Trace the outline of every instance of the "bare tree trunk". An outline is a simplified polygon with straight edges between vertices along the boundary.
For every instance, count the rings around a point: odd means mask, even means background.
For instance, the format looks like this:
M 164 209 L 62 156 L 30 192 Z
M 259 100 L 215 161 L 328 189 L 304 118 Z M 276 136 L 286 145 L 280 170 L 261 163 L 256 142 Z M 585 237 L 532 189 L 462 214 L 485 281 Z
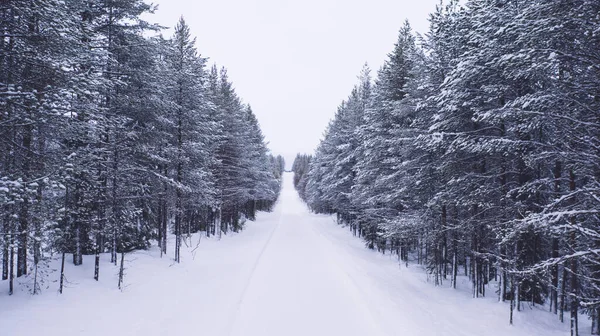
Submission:
M 4 239 L 2 267 L 2 280 L 8 280 L 10 275 L 11 250 L 13 227 L 10 216 L 11 211 L 6 212 L 3 223 Z M 10 52 L 13 50 L 15 42 L 15 38 L 11 36 L 7 38 L 2 38 L 0 43 L 3 49 L 7 53 L 0 53 L 0 58 L 6 65 L 7 69 L 13 68 L 14 64 L 14 60 Z M 8 7 L 2 19 L 7 21 L 9 27 L 15 27 L 14 22 L 16 18 L 14 11 L 10 9 L 10 6 L 5 6 Z M 6 83 L 13 83 L 13 71 L 2 71 L 0 74 L 0 81 L 4 81 Z M 15 160 L 14 155 L 9 155 L 7 150 L 5 159 L 7 164 L 3 167 L 8 171 L 11 171 Z M 9 103 L 5 108 L 4 112 L 7 120 L 12 119 L 12 110 Z M 16 133 L 13 128 L 11 133 L 12 141 L 16 142 Z M 6 29 L 4 33 L 12 33 L 11 29 Z M 7 210 L 11 210 L 11 206 L 7 206 Z
M 163 233 L 162 238 L 163 242 L 161 246 L 162 250 L 161 255 L 167 253 L 167 248 L 168 226 L 168 212 L 167 207 L 166 200 L 163 200 L 162 207 L 163 207 L 161 223 L 161 228 Z M 165 190 L 167 190 L 167 188 L 165 185 Z
M 3 222 L 3 230 L 4 234 L 2 238 L 3 240 L 3 246 L 2 269 L 2 280 L 7 280 L 9 276 L 9 249 L 11 232 L 10 227 L 10 221 L 7 215 Z
M 60 280 L 59 289 L 59 293 L 63 293 L 64 284 L 65 274 L 64 270 L 65 268 L 65 260 L 66 254 L 63 250 L 62 254 L 61 263 Z
M 33 219 L 34 231 L 34 238 L 32 239 L 33 247 L 34 269 L 35 273 L 34 276 L 33 295 L 37 294 L 41 291 L 41 287 L 39 283 L 39 264 L 43 256 L 41 246 L 41 242 L 43 241 L 42 220 L 37 216 Z M 44 182 L 40 181 L 37 188 L 36 205 L 37 205 L 35 210 L 38 214 L 43 212 L 41 210 L 43 198 Z M 37 149 L 39 153 L 45 153 L 45 145 L 46 139 L 44 135 L 40 135 L 38 138 L 38 147 Z M 44 171 L 46 170 L 44 162 L 42 161 L 38 163 L 39 171 Z M 40 134 L 45 134 L 45 132 L 40 132 Z
M 121 256 L 120 263 L 118 281 L 118 287 L 121 291 L 123 288 L 124 270 L 124 257 L 125 253 L 123 252 L 121 252 Z
M 562 275 L 561 288 L 560 301 L 560 305 L 559 318 L 561 322 L 564 322 L 564 311 L 566 308 L 566 291 L 568 275 L 566 268 L 566 264 L 562 264 Z
M 510 290 L 511 290 L 510 301 L 510 317 L 509 321 L 510 325 L 513 325 L 514 306 L 515 304 L 515 287 L 514 282 L 515 284 L 514 276 L 513 274 L 511 281 L 511 285 Z
M 441 252 L 442 272 L 443 279 L 447 279 L 447 260 L 448 256 L 447 235 L 447 208 L 445 204 L 443 204 L 442 207 L 441 220 L 442 228 L 442 245 Z
M 14 239 L 11 238 L 11 245 L 9 249 L 10 256 L 9 275 L 9 295 L 12 295 L 14 292 L 14 246 L 13 248 L 14 243 Z
M 35 263 L 34 266 L 34 278 L 33 289 L 33 293 L 31 294 L 35 295 L 39 294 L 39 290 L 38 275 L 38 263 Z
M 593 327 L 592 334 L 595 335 L 600 335 L 600 308 L 596 308 L 594 311 L 593 318 Z
M 221 240 L 222 236 L 222 206 L 219 206 L 217 217 L 217 221 L 216 225 L 215 225 L 218 230 L 218 239 Z
M 457 250 L 456 244 L 456 240 L 454 243 L 453 250 L 452 269 L 452 286 L 455 290 L 457 286 L 458 261 Z
M 18 225 L 17 264 L 17 278 L 27 274 L 27 257 L 29 226 L 30 209 L 31 201 L 28 195 L 25 193 L 20 209 Z M 33 126 L 28 124 L 25 128 L 22 145 L 27 154 L 22 168 L 26 183 L 29 183 L 31 172 L 32 150 L 32 138 Z
M 160 199 L 158 203 L 157 210 L 156 223 L 158 231 L 157 233 L 158 235 L 157 240 L 158 246 L 161 252 L 161 258 L 162 256 L 162 234 L 163 236 L 162 229 L 162 202 Z
M 517 311 L 521 311 L 520 291 L 520 284 L 518 280 L 517 283 L 515 285 L 516 289 L 515 291 L 516 301 L 516 305 Z
M 123 248 L 122 235 L 122 217 L 121 205 L 119 200 L 118 187 L 119 183 L 118 176 L 119 158 L 118 153 L 117 144 L 119 140 L 116 135 L 112 137 L 115 144 L 113 149 L 112 186 L 112 204 L 113 226 L 113 245 L 114 261 L 114 265 L 117 265 L 119 247 Z
M 570 286 L 571 288 L 570 311 L 570 322 L 571 336 L 579 336 L 578 329 L 578 311 L 579 303 L 578 298 L 579 294 L 577 274 L 577 262 L 575 259 L 571 259 L 571 270 L 570 268 L 571 276 L 571 282 Z M 575 237 L 574 231 L 571 235 L 572 243 L 574 243 Z
M 77 224 L 76 222 L 75 235 L 75 246 L 73 254 L 73 261 L 74 265 L 81 265 L 83 260 L 82 253 L 81 235 L 80 222 L 78 222 Z
M 176 208 L 177 214 L 176 212 L 175 219 L 175 240 L 176 238 L 175 247 L 175 261 L 179 263 L 180 261 L 181 236 L 181 206 L 182 208 L 181 201 L 181 193 L 179 189 L 178 189 L 177 193 Z
M 554 264 L 551 269 L 550 307 L 550 311 L 553 311 L 556 315 L 558 312 L 558 292 L 559 272 L 559 268 L 557 264 Z M 554 191 L 557 195 L 560 191 L 560 180 L 562 172 L 561 161 L 556 161 L 554 169 Z M 556 236 L 552 240 L 552 258 L 556 259 L 559 255 L 559 240 Z
M 40 292 L 40 286 L 38 282 L 39 278 L 38 276 L 39 272 L 39 264 L 41 260 L 42 256 L 40 243 L 43 235 L 41 231 L 42 231 L 41 224 L 39 220 L 35 220 L 34 225 L 35 227 L 33 243 L 34 273 L 34 277 L 33 292 L 34 296 Z M 42 184 L 38 188 L 38 194 L 37 199 L 39 205 L 41 203 L 42 193 Z
M 97 204 L 97 220 L 95 250 L 94 278 L 94 279 L 99 281 L 100 255 L 104 249 L 104 236 L 103 234 L 107 228 L 106 227 L 107 221 L 106 214 L 107 198 L 106 191 L 108 187 L 108 180 L 103 167 L 101 168 L 98 174 L 101 181 L 101 188 L 98 199 Z
M 117 247 L 118 249 L 117 242 L 117 234 L 118 236 L 116 224 L 113 220 L 112 228 L 111 245 L 111 262 L 115 265 L 117 265 L 118 256 Z
M 94 278 L 97 282 L 99 279 L 100 257 L 101 251 L 101 247 L 102 243 L 101 239 L 101 235 L 98 231 L 97 233 L 96 242 L 95 256 L 94 273 Z
M 570 261 L 570 293 L 570 322 L 571 336 L 579 336 L 578 329 L 578 319 L 579 297 L 579 288 L 577 272 L 578 272 L 578 262 L 574 257 Z M 572 250 L 576 251 L 577 237 L 575 230 L 572 230 L 570 234 L 569 245 Z M 576 188 L 574 170 L 570 169 L 570 191 L 573 192 Z M 575 227 L 576 223 L 576 218 L 573 214 L 570 219 L 572 227 Z
M 18 242 L 17 243 L 17 278 L 27 274 L 27 257 L 29 225 L 29 211 L 30 201 L 28 197 L 25 197 L 21 206 L 21 210 L 19 216 Z

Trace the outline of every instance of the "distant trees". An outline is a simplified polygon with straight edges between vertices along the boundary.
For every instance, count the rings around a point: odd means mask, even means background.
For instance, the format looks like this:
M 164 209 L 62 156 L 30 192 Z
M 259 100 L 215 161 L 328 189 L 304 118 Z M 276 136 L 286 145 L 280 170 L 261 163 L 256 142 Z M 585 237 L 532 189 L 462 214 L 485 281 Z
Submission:
M 293 180 L 294 186 L 298 192 L 301 198 L 306 201 L 306 185 L 308 178 L 307 173 L 308 175 L 310 164 L 312 159 L 312 155 L 302 154 L 297 154 L 292 166 L 292 170 L 294 174 L 294 178 Z
M 206 69 L 206 59 L 198 54 L 188 26 L 182 18 L 178 23 L 172 38 L 146 37 L 148 31 L 159 31 L 158 27 L 141 19 L 141 15 L 154 9 L 142 1 L 112 1 L 43 0 L 3 2 L 0 8 L 0 183 L 0 253 L 2 260 L 2 280 L 7 280 L 12 294 L 15 277 L 32 276 L 34 294 L 40 290 L 41 266 L 51 253 L 70 254 L 75 265 L 83 263 L 83 255 L 95 254 L 94 279 L 100 278 L 100 253 L 110 252 L 112 263 L 122 262 L 124 253 L 148 247 L 151 240 L 157 240 L 162 252 L 166 253 L 167 235 L 175 234 L 175 260 L 180 261 L 180 245 L 185 236 L 201 231 L 211 235 L 242 228 L 244 220 L 254 218 L 256 211 L 269 210 L 278 197 L 283 159 L 270 157 L 257 121 L 251 109 L 238 98 L 224 70 Z
M 455 287 L 457 275 L 463 273 L 471 279 L 474 296 L 489 295 L 489 283 L 496 279 L 498 300 L 510 302 L 511 312 L 521 309 L 522 303 L 545 304 L 562 320 L 567 311 L 573 336 L 578 334 L 578 316 L 584 312 L 594 321 L 593 333 L 600 334 L 599 257 L 598 186 L 600 182 L 598 151 L 600 102 L 598 59 L 599 52 L 600 4 L 596 1 L 501 1 L 471 0 L 462 8 L 455 0 L 439 6 L 430 17 L 430 30 L 424 37 L 415 38 L 406 23 L 400 31 L 398 41 L 367 96 L 358 100 L 361 83 L 340 106 L 310 164 L 303 196 L 314 211 L 337 214 L 338 219 L 364 238 L 368 247 L 396 253 L 404 261 L 411 255 L 426 266 L 437 284 L 449 280 Z

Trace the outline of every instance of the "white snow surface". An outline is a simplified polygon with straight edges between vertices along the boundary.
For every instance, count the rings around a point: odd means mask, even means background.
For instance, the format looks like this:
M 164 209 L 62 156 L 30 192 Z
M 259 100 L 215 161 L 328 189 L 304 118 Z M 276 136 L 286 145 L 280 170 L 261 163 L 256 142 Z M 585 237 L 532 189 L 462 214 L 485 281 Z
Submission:
M 70 282 L 62 295 L 56 293 L 57 283 L 53 282 L 41 295 L 30 296 L 24 286 L 11 297 L 6 294 L 7 281 L 0 282 L 0 334 L 4 336 L 38 335 L 51 336 L 92 335 L 115 335 L 302 336 L 335 335 L 354 336 L 400 335 L 495 336 L 568 335 L 568 325 L 557 322 L 556 317 L 543 309 L 525 304 L 523 312 L 515 312 L 515 326 L 508 325 L 509 304 L 497 302 L 492 288 L 488 289 L 492 297 L 475 299 L 470 297 L 468 280 L 464 278 L 458 291 L 445 286 L 437 287 L 427 281 L 426 273 L 416 265 L 400 266 L 395 257 L 365 249 L 363 242 L 328 216 L 311 214 L 294 191 L 291 173 L 285 173 L 283 193 L 273 213 L 260 213 L 256 222 L 249 222 L 242 233 L 225 236 L 221 241 L 196 235 L 186 240 L 188 246 L 182 253 L 182 264 L 175 264 L 168 256 L 160 259 L 158 247 L 126 255 L 125 290 L 117 290 L 117 269 L 103 256 L 100 282 L 93 281 L 93 257 L 86 257 L 83 266 L 68 265 L 66 273 Z M 59 278 L 56 271 L 47 277 L 51 282 Z M 53 261 L 52 267 L 57 269 L 58 261 Z

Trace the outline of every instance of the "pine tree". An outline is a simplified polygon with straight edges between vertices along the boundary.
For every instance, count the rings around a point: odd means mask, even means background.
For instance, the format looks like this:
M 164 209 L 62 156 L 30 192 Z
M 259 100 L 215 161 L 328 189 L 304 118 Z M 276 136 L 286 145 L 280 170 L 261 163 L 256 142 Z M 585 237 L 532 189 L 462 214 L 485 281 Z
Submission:
M 255 211 L 270 209 L 278 194 L 283 164 L 282 159 L 271 160 L 255 117 L 234 93 L 230 82 L 218 78 L 218 98 L 210 86 L 213 78 L 204 71 L 205 59 L 197 54 L 187 26 L 182 20 L 173 39 L 149 38 L 144 33 L 159 28 L 140 19 L 142 15 L 155 9 L 141 1 L 75 1 L 42 0 L 6 2 L 0 8 L 0 99 L 0 209 L 2 280 L 8 280 L 9 292 L 15 291 L 15 277 L 26 277 L 33 294 L 38 293 L 49 275 L 45 270 L 49 254 L 59 252 L 62 262 L 59 281 L 61 294 L 65 283 L 64 264 L 68 255 L 77 266 L 82 263 L 84 254 L 95 254 L 94 280 L 100 278 L 100 254 L 109 251 L 115 265 L 120 259 L 122 271 L 125 253 L 150 246 L 151 239 L 157 239 L 165 254 L 169 223 L 176 223 L 177 242 L 176 257 L 179 261 L 182 235 L 208 229 L 218 204 L 217 174 L 222 167 L 216 154 L 227 138 L 235 144 L 235 168 L 230 173 L 232 183 L 242 183 L 242 194 L 230 196 L 237 218 L 254 217 Z M 226 134 L 225 122 L 234 124 Z
M 360 156 L 356 165 L 356 184 L 352 190 L 352 202 L 360 211 L 359 219 L 369 247 L 374 248 L 377 243 L 381 243 L 380 236 L 381 225 L 394 218 L 399 212 L 405 210 L 401 199 L 393 196 L 396 186 L 391 182 L 403 160 L 401 153 L 405 145 L 391 142 L 396 137 L 395 133 L 403 130 L 410 126 L 410 117 L 405 116 L 407 107 L 403 105 L 403 100 L 407 94 L 407 86 L 412 74 L 412 70 L 416 51 L 415 40 L 408 22 L 405 22 L 399 33 L 398 40 L 393 51 L 388 55 L 388 59 L 379 72 L 373 92 L 372 101 L 365 111 L 363 125 L 359 130 L 360 145 L 358 151 Z
M 402 34 L 394 52 L 381 70 L 357 136 L 359 147 L 354 151 L 355 165 L 347 165 L 347 121 L 353 98 L 343 103 L 328 128 L 307 174 L 297 174 L 296 186 L 315 212 L 338 212 L 353 206 L 358 215 L 359 233 L 371 248 L 392 249 L 400 259 L 406 260 L 410 249 L 420 263 L 425 263 L 439 285 L 450 275 L 455 287 L 459 268 L 472 280 L 474 297 L 485 296 L 491 279 L 499 279 L 498 298 L 510 301 L 510 324 L 525 300 L 533 305 L 549 302 L 550 308 L 562 321 L 565 310 L 570 312 L 571 335 L 577 335 L 579 314 L 583 309 L 593 319 L 593 333 L 600 332 L 598 300 L 597 219 L 595 215 L 598 171 L 597 148 L 598 73 L 594 64 L 598 50 L 597 21 L 598 3 L 590 1 L 504 1 L 472 0 L 462 9 L 455 0 L 440 6 L 430 17 L 430 31 L 416 48 L 409 34 Z M 344 199 L 346 187 L 351 171 L 356 173 L 350 201 Z

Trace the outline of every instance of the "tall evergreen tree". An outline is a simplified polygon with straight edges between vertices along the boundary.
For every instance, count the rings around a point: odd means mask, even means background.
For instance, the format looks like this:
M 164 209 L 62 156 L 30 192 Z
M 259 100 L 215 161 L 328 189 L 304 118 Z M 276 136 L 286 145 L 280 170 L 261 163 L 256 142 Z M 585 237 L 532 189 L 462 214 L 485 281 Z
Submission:
M 125 252 L 149 247 L 152 239 L 157 239 L 163 253 L 167 252 L 167 234 L 172 231 L 176 233 L 175 259 L 180 260 L 181 236 L 204 230 L 208 234 L 220 204 L 218 184 L 222 166 L 217 151 L 229 140 L 235 147 L 231 160 L 237 164 L 228 172 L 233 190 L 237 182 L 242 190 L 227 197 L 238 219 L 254 217 L 256 211 L 269 210 L 278 195 L 283 161 L 269 156 L 258 122 L 251 111 L 235 94 L 224 73 L 220 76 L 205 72 L 205 58 L 198 55 L 187 25 L 181 20 L 172 39 L 146 37 L 147 31 L 156 31 L 159 27 L 144 21 L 141 16 L 155 9 L 141 0 L 81 1 L 6 1 L 0 7 L 0 200 L 2 280 L 9 280 L 9 293 L 15 291 L 15 277 L 31 277 L 32 293 L 38 293 L 49 275 L 42 266 L 55 251 L 61 255 L 60 292 L 63 288 L 67 255 L 79 266 L 87 253 L 95 255 L 94 280 L 100 278 L 100 255 L 109 251 L 115 264 L 120 260 L 119 287 L 123 282 Z
M 594 64 L 598 50 L 598 3 L 591 1 L 510 1 L 470 0 L 463 9 L 456 0 L 440 6 L 430 17 L 430 29 L 417 48 L 405 25 L 394 51 L 380 72 L 362 123 L 354 138 L 359 145 L 354 152 L 355 165 L 347 165 L 344 157 L 347 115 L 351 99 L 341 105 L 311 163 L 304 187 L 298 188 L 315 212 L 336 212 L 352 206 L 356 212 L 360 234 L 369 247 L 393 251 L 404 261 L 412 253 L 418 262 L 426 263 L 437 285 L 449 278 L 455 287 L 460 268 L 472 283 L 474 297 L 488 295 L 491 280 L 498 279 L 498 300 L 510 301 L 510 323 L 524 301 L 534 304 L 549 303 L 549 308 L 563 320 L 564 312 L 570 312 L 571 335 L 579 334 L 578 321 L 581 311 L 588 313 L 593 321 L 593 333 L 600 332 L 598 300 L 597 219 L 597 149 L 598 73 Z M 348 201 L 338 187 L 347 184 L 352 173 L 356 173 Z M 352 225 L 353 218 L 341 218 L 341 222 Z
M 374 248 L 379 238 L 380 226 L 396 216 L 398 212 L 405 210 L 401 198 L 394 196 L 396 188 L 392 181 L 403 161 L 401 152 L 406 149 L 404 144 L 391 142 L 396 138 L 395 133 L 405 129 L 410 125 L 410 118 L 405 115 L 407 107 L 403 105 L 403 100 L 407 94 L 407 86 L 412 75 L 416 50 L 415 40 L 409 23 L 405 22 L 399 33 L 398 40 L 392 52 L 388 55 L 388 59 L 379 72 L 373 92 L 372 101 L 365 111 L 363 125 L 359 130 L 360 145 L 358 151 L 360 156 L 356 164 L 356 184 L 352 190 L 352 203 L 360 209 L 359 221 L 364 225 L 363 231 L 367 234 L 368 247 Z M 400 142 L 405 138 L 401 135 Z

